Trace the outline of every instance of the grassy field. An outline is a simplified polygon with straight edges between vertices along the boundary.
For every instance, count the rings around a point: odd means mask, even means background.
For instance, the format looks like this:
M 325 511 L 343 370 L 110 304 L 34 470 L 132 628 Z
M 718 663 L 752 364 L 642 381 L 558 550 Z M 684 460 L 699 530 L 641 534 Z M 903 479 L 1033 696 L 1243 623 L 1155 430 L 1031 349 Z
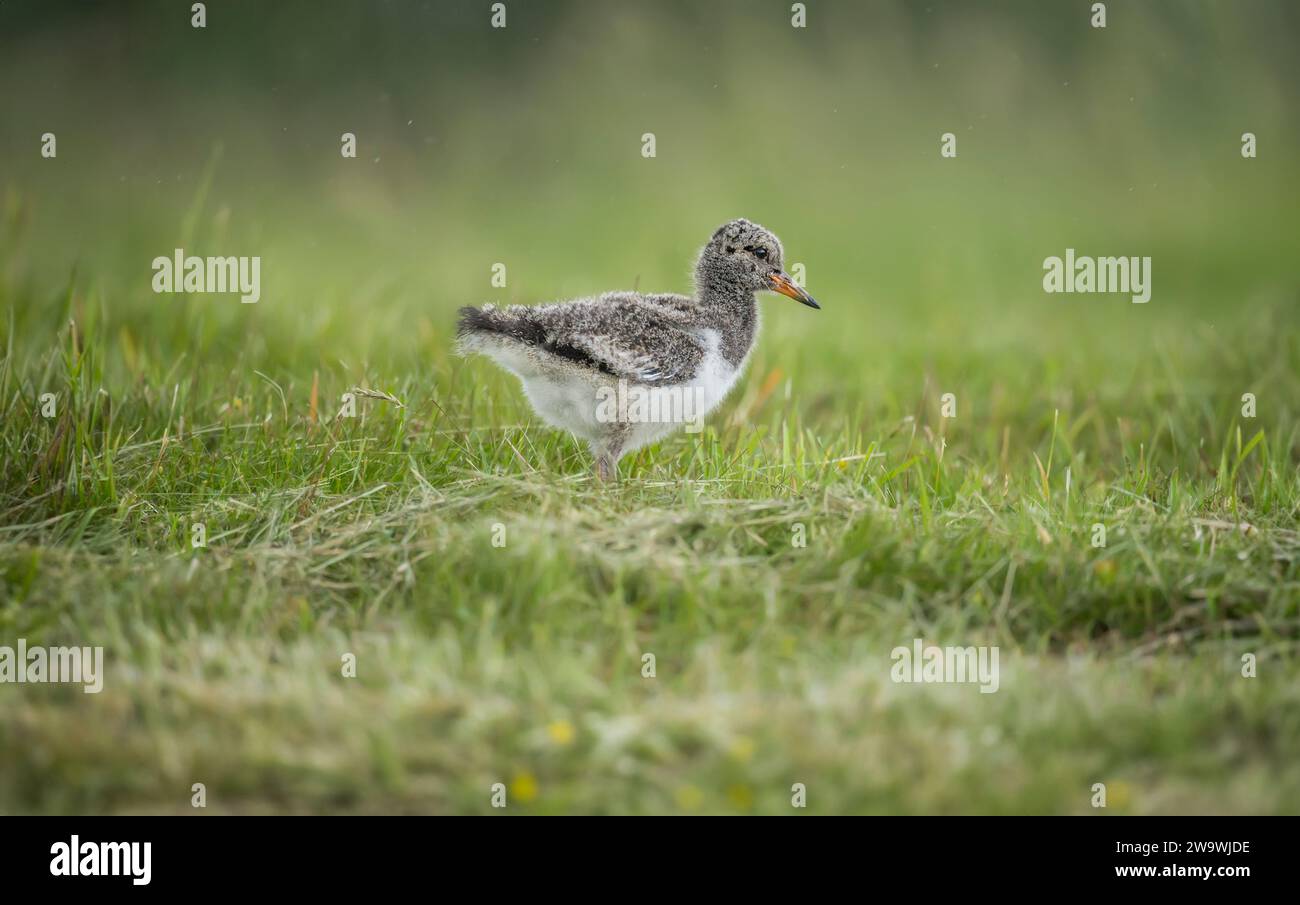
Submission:
M 32 29 L 0 71 L 18 85 L 32 60 L 49 59 L 45 101 L 6 95 L 0 175 L 0 644 L 104 646 L 105 688 L 0 685 L 0 813 L 192 812 L 192 784 L 206 784 L 207 812 L 490 813 L 493 783 L 508 787 L 510 813 L 1294 813 L 1300 810 L 1300 303 L 1297 141 L 1284 5 L 1253 4 L 1244 24 L 1213 6 L 1153 5 L 1138 26 L 1063 37 L 1060 23 L 935 4 L 950 21 L 913 32 L 913 6 L 873 6 L 869 24 L 812 22 L 813 49 L 791 44 L 770 65 L 764 104 L 746 90 L 749 48 L 791 39 L 787 21 L 738 23 L 724 38 L 701 22 L 576 5 L 534 46 L 523 11 L 495 56 L 450 51 L 423 94 L 395 77 L 406 30 L 383 31 L 389 64 L 322 101 L 302 57 L 258 55 L 198 105 L 183 76 L 215 50 L 189 46 L 173 83 L 145 79 L 160 51 L 89 74 L 68 61 L 121 26 L 108 19 Z M 699 435 L 679 435 L 624 459 L 618 485 L 594 483 L 586 448 L 537 422 L 512 377 L 452 353 L 456 307 L 486 301 L 538 302 L 620 287 L 686 292 L 691 258 L 716 225 L 746 215 L 777 231 L 824 311 L 764 297 L 764 331 L 742 383 Z M 262 256 L 262 300 L 152 293 L 149 261 L 174 250 Z M 1043 294 L 1042 260 L 1065 252 L 1152 256 L 1153 300 Z M 1000 689 L 892 683 L 890 650 L 913 641 L 1000 647 Z M 665 48 L 706 61 L 644 86 L 603 77 Z M 767 131 L 739 150 L 724 139 L 760 121 L 765 101 L 788 114 L 799 132 Z M 1190 76 L 1207 41 L 1233 63 L 1215 83 Z M 337 22 L 304 38 L 323 59 L 349 29 Z M 337 157 L 343 120 L 362 137 L 357 161 Z M 1267 137 L 1255 161 L 1238 154 L 1247 127 Z M 358 396 L 355 417 L 339 417 L 342 396 L 359 388 L 391 397 Z M 60 132 L 57 159 L 36 154 L 45 127 Z M 939 133 L 959 134 L 959 158 L 939 158 Z M 164 28 L 137 4 L 131 33 Z M 528 78 L 512 83 L 499 70 L 515 54 Z M 451 74 L 477 86 L 473 103 L 448 87 Z M 644 131 L 658 132 L 659 157 L 639 156 Z M 508 288 L 490 286 L 493 263 L 508 264 Z M 791 808 L 792 784 L 806 784 L 807 811 Z

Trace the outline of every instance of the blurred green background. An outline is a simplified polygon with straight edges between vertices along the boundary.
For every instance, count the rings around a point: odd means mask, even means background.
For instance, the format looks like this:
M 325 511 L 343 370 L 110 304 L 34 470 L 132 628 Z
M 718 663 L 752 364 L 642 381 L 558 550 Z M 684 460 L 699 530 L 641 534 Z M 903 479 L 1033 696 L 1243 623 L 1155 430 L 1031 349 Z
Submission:
M 827 309 L 815 318 L 780 314 L 781 330 L 792 339 L 820 333 L 816 356 L 845 364 L 923 332 L 943 344 L 990 317 L 1001 320 L 995 341 L 1031 352 L 1044 337 L 1067 340 L 1077 331 L 1142 331 L 1167 313 L 1212 324 L 1262 296 L 1295 298 L 1297 6 L 1286 2 L 1111 3 L 1107 29 L 1089 27 L 1089 3 L 812 3 L 806 29 L 792 29 L 787 2 L 508 3 L 508 28 L 491 29 L 486 3 L 212 3 L 202 31 L 176 3 L 6 4 L 0 12 L 0 172 L 31 218 L 22 246 L 6 245 L 6 267 L 57 284 L 76 266 L 114 296 L 107 315 L 128 325 L 153 354 L 181 336 L 197 354 L 237 346 L 254 361 L 329 358 L 341 342 L 349 359 L 408 362 L 442 355 L 455 306 L 497 299 L 537 301 L 629 286 L 685 292 L 693 254 L 720 221 L 744 215 L 777 230 Z M 262 255 L 264 301 L 250 312 L 222 298 L 154 297 L 148 262 L 184 241 L 187 253 Z M 1112 297 L 1049 297 L 1040 288 L 1042 259 L 1071 247 L 1085 253 L 1152 256 L 1155 300 L 1144 310 Z M 39 135 L 57 133 L 58 159 L 39 157 Z M 341 159 L 339 135 L 358 135 L 358 159 Z M 1258 135 L 1259 159 L 1240 157 L 1242 132 Z M 494 261 L 509 267 L 508 290 L 489 286 Z M 941 133 L 958 136 L 958 158 L 939 157 Z M 657 158 L 640 156 L 642 133 L 657 135 Z M 791 342 L 783 355 L 809 355 L 807 342 Z
M 809 2 L 803 30 L 783 0 L 693 3 L 506 0 L 507 28 L 491 29 L 489 2 L 208 2 L 206 29 L 191 28 L 189 3 L 0 2 L 0 349 L 0 642 L 105 644 L 109 674 L 99 697 L 63 687 L 0 689 L 0 811 L 190 811 L 190 783 L 207 782 L 212 810 L 483 813 L 498 780 L 526 812 L 788 812 L 791 782 L 808 782 L 811 812 L 1090 813 L 1093 782 L 1111 785 L 1111 813 L 1300 811 L 1300 534 L 1300 332 L 1299 5 L 1291 2 L 1108 2 L 1106 29 L 1091 28 L 1091 2 Z M 773 228 L 824 310 L 763 298 L 765 328 L 745 379 L 700 436 L 678 436 L 629 456 L 618 488 L 591 487 L 585 450 L 535 421 L 513 378 L 451 352 L 457 306 L 546 301 L 619 288 L 686 292 L 696 251 L 721 222 L 740 215 Z M 1002 646 L 1000 692 L 890 684 L 887 651 L 912 639 Z M 195 256 L 261 256 L 262 299 L 152 293 L 151 260 L 178 247 Z M 1065 253 L 1151 257 L 1153 296 L 1044 294 L 1043 259 Z M 330 419 L 341 393 L 361 384 L 394 393 L 405 407 L 363 400 L 357 419 Z M 340 651 L 358 653 L 358 679 L 339 678 Z M 1239 676 L 1242 651 L 1259 654 L 1259 679 Z M 193 521 L 207 523 L 209 548 L 189 548 Z M 958 418 L 939 417 L 941 392 L 957 394 Z M 659 655 L 659 677 L 641 677 L 643 651 Z M 341 133 L 356 133 L 358 158 L 340 157 Z M 58 158 L 41 159 L 42 133 L 56 133 Z M 1257 135 L 1258 158 L 1241 157 L 1241 133 Z M 59 417 L 39 413 L 45 391 L 58 393 Z M 1097 521 L 1111 529 L 1108 548 L 1089 543 Z M 957 158 L 939 156 L 944 132 L 957 135 Z M 1241 414 L 1242 393 L 1258 394 L 1258 417 Z M 808 528 L 808 547 L 791 547 L 792 523 Z M 508 547 L 491 546 L 493 525 L 508 526 Z

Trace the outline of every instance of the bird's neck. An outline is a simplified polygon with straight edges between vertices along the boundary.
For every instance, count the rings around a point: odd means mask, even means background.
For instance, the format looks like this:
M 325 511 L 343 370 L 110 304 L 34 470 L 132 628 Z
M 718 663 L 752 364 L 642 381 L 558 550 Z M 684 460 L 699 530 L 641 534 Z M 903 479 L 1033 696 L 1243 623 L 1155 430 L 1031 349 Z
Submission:
M 697 273 L 697 288 L 696 297 L 701 325 L 717 329 L 720 337 L 720 352 L 732 367 L 739 367 L 751 349 L 755 341 L 759 324 L 757 303 L 753 292 L 730 283 L 711 279 L 709 273 Z

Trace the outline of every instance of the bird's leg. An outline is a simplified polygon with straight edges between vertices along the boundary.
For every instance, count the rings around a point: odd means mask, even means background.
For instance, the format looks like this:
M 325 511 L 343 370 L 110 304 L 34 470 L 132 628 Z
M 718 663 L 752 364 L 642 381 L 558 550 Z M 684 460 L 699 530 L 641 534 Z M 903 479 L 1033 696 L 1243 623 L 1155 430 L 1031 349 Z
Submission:
M 593 452 L 595 456 L 595 473 L 602 482 L 611 482 L 617 480 L 617 466 L 628 431 L 628 426 L 619 424 L 607 439 L 603 447 L 593 448 Z

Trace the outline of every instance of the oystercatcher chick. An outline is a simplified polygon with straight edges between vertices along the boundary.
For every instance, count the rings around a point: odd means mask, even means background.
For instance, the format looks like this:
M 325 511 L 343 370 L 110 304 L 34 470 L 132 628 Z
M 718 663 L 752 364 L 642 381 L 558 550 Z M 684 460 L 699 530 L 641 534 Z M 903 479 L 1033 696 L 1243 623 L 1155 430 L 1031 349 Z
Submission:
M 735 386 L 760 329 L 755 292 L 771 290 L 818 309 L 818 303 L 783 272 L 783 246 L 772 232 L 745 219 L 736 219 L 719 227 L 698 256 L 693 296 L 623 291 L 548 305 L 462 307 L 457 329 L 460 354 L 484 354 L 520 379 L 532 407 L 549 426 L 567 430 L 588 443 L 595 458 L 595 473 L 602 481 L 614 478 L 620 457 L 681 427 L 699 430 L 703 418 Z

